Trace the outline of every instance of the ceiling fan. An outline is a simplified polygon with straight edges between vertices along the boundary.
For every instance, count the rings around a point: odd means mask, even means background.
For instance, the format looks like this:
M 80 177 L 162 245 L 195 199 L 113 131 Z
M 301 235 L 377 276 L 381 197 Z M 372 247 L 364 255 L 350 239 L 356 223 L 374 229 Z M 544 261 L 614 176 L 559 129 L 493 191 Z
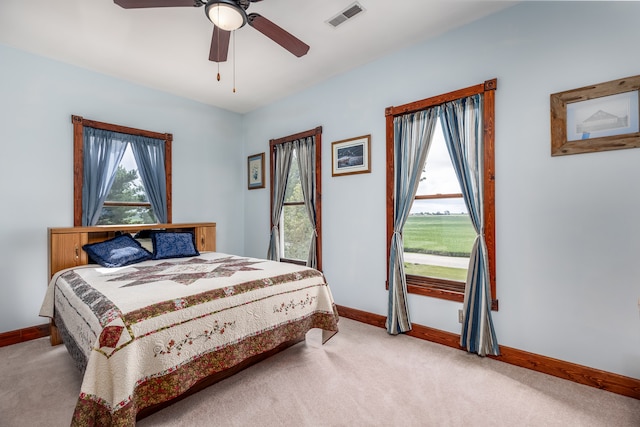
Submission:
M 230 35 L 231 31 L 241 28 L 247 23 L 254 28 L 293 54 L 298 57 L 304 56 L 309 50 L 309 46 L 288 32 L 261 15 L 256 13 L 245 14 L 251 2 L 258 2 L 263 0 L 114 0 L 114 3 L 126 9 L 166 7 L 198 7 L 205 6 L 205 14 L 214 24 L 209 60 L 220 63 L 226 61 L 228 52 Z

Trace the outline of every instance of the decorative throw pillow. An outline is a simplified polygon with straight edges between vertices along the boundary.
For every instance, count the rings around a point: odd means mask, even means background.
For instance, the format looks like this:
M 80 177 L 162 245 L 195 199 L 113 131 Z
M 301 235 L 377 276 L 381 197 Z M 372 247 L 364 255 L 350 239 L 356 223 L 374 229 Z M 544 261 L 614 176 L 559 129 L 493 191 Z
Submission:
M 150 235 L 153 243 L 153 259 L 161 259 L 196 256 L 200 255 L 195 246 L 195 238 L 193 233 L 189 232 L 154 232 Z
M 152 258 L 152 254 L 141 246 L 137 241 L 128 234 L 123 234 L 102 242 L 84 245 L 83 248 L 92 260 L 104 267 L 120 267 L 144 261 Z

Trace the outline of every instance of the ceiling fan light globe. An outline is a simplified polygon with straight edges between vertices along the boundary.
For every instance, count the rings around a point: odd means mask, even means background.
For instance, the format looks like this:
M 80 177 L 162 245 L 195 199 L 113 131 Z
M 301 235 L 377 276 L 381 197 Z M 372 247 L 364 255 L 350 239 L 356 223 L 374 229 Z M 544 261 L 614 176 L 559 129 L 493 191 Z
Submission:
M 205 12 L 209 20 L 214 23 L 214 25 L 223 30 L 228 31 L 232 31 L 243 27 L 247 22 L 247 17 L 245 11 L 233 1 L 229 0 L 210 0 L 205 7 Z

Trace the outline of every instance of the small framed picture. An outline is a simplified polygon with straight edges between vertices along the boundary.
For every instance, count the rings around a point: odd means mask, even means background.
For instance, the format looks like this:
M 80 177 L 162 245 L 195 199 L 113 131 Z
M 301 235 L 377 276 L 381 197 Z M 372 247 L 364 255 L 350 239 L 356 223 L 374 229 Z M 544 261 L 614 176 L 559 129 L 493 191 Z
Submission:
M 265 174 L 264 170 L 265 158 L 265 153 L 263 153 L 252 155 L 248 157 L 248 188 L 249 190 L 261 188 L 265 188 Z
M 336 176 L 354 174 L 367 173 L 371 173 L 370 158 L 370 146 L 371 134 L 345 140 L 337 141 L 332 143 L 332 176 Z
M 640 147 L 639 104 L 640 75 L 597 84 L 564 92 L 555 93 L 550 96 L 551 110 L 551 152 L 553 156 Z

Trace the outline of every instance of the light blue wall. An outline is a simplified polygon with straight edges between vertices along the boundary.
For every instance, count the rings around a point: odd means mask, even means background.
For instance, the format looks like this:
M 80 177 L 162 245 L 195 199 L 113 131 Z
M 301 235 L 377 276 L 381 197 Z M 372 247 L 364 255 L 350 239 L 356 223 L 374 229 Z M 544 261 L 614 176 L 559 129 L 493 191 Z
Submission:
M 640 263 L 635 260 L 640 252 L 640 197 L 638 193 L 640 149 L 557 157 L 550 157 L 549 124 L 549 94 L 640 73 L 640 57 L 634 54 L 640 35 L 636 17 L 640 15 L 640 4 L 633 2 L 527 2 L 430 41 L 401 51 L 267 107 L 242 116 L 0 46 L 0 201 L 0 333 L 43 323 L 37 315 L 47 281 L 46 227 L 72 225 L 72 113 L 97 120 L 173 134 L 173 196 L 174 222 L 217 221 L 219 251 L 265 257 L 268 244 L 269 222 L 269 189 L 246 190 L 246 156 L 268 151 L 268 140 L 323 125 L 323 213 L 324 268 L 337 304 L 386 315 L 384 109 L 496 78 L 496 172 L 497 263 L 499 312 L 493 312 L 497 335 L 503 345 L 640 379 L 640 318 L 638 310 Z M 372 134 L 372 173 L 331 178 L 331 141 Z M 413 322 L 458 334 L 457 303 L 410 295 Z
M 244 116 L 245 155 L 268 151 L 268 140 L 323 125 L 323 266 L 337 304 L 386 316 L 387 294 L 385 290 L 385 107 L 407 103 L 497 78 L 496 107 L 496 164 L 497 284 L 500 310 L 492 315 L 500 344 L 640 379 L 640 320 L 638 302 L 640 295 L 640 222 L 636 216 L 640 209 L 640 148 L 551 158 L 550 152 L 549 94 L 639 74 L 640 58 L 637 54 L 639 4 L 635 2 L 526 2 L 430 41 L 411 47 Z M 366 134 L 372 134 L 372 173 L 331 178 L 331 142 Z M 269 200 L 268 189 L 245 192 L 245 254 L 264 257 L 268 246 Z M 460 304 L 411 294 L 409 302 L 413 322 L 459 334 L 457 315 Z
M 16 50 L 0 45 L 0 204 L 0 333 L 44 323 L 46 319 L 37 316 L 47 283 L 47 227 L 73 226 L 73 151 L 71 114 L 80 115 L 94 120 L 173 134 L 173 222 L 214 221 L 218 224 L 218 250 L 234 253 L 242 253 L 244 231 L 242 221 L 244 199 L 244 158 L 242 150 L 241 115 L 180 98 Z

